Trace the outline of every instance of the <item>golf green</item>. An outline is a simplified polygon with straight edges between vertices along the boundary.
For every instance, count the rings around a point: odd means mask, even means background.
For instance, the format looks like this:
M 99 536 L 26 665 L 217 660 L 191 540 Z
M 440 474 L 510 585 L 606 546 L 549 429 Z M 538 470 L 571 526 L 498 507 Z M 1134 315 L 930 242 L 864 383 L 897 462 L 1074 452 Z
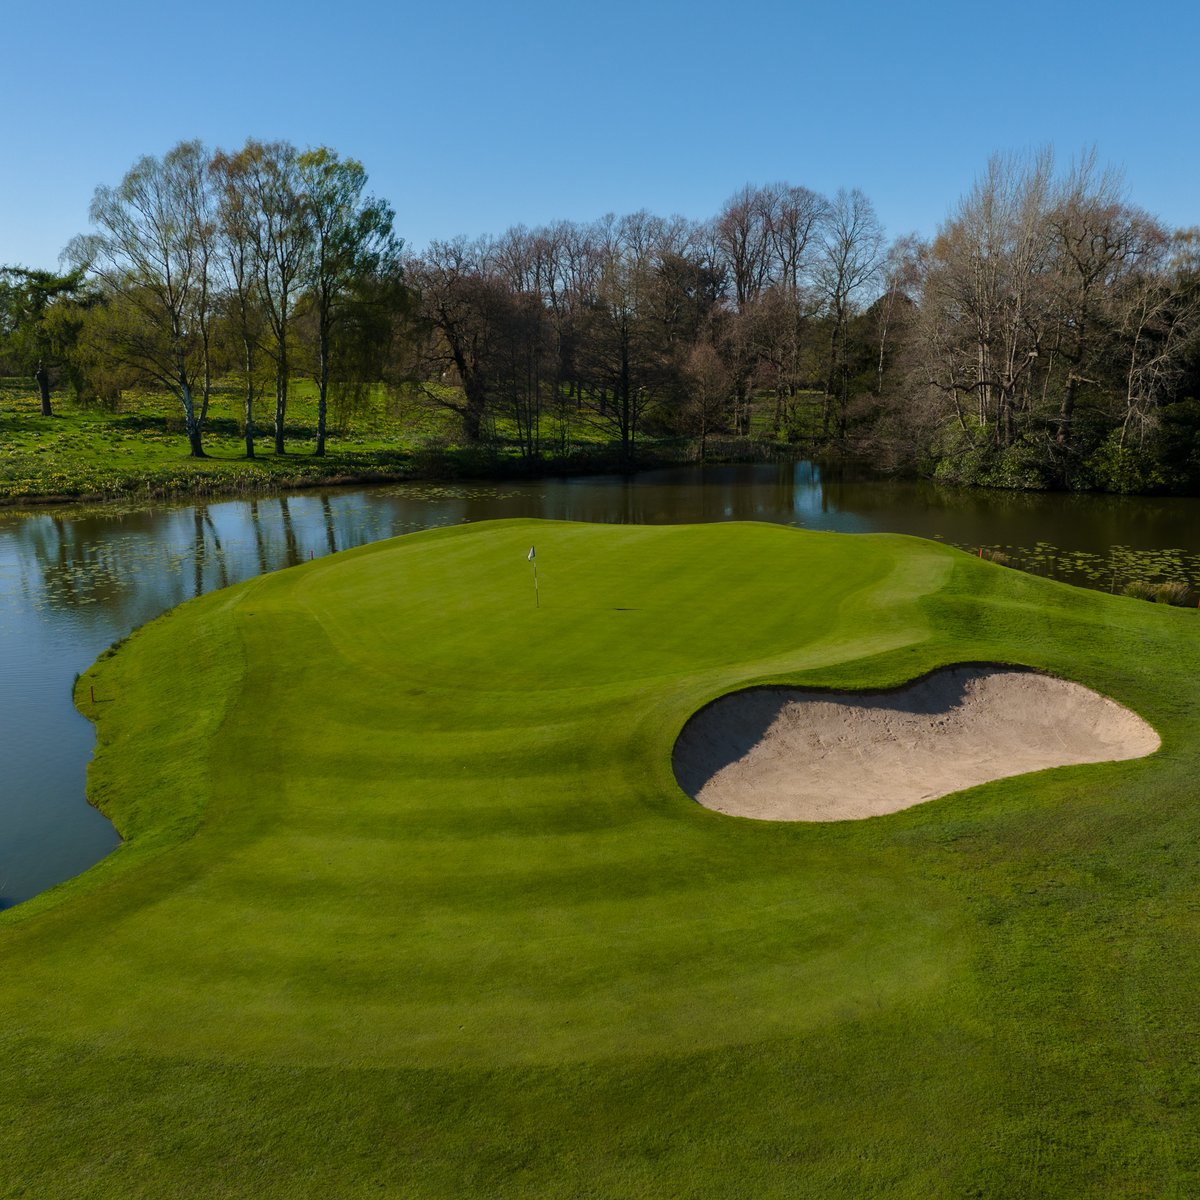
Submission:
M 908 537 L 824 535 L 750 524 L 640 528 L 509 520 L 410 535 L 269 575 L 189 603 L 145 627 L 81 678 L 77 698 L 99 733 L 88 789 L 127 841 L 84 877 L 0 916 L 0 1194 L 39 1197 L 678 1197 L 1190 1195 L 1200 1188 L 1198 934 L 1200 624 L 1196 613 L 1068 588 Z M 1138 711 L 1163 737 L 1153 757 L 1013 777 L 868 821 L 777 823 L 722 816 L 687 799 L 672 777 L 671 747 L 688 717 L 717 696 L 754 683 L 878 689 L 957 661 L 1025 664 L 1083 683 Z

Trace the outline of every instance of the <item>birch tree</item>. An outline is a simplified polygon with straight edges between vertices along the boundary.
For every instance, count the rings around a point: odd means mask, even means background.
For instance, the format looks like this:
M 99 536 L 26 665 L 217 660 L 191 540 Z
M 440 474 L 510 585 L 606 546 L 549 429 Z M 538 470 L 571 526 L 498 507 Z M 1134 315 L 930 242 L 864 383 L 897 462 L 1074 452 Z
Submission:
M 264 328 L 264 315 L 259 299 L 258 276 L 258 248 L 263 237 L 258 209 L 252 202 L 248 180 L 251 158 L 245 151 L 232 154 L 217 151 L 211 165 L 217 216 L 217 272 L 221 285 L 223 304 L 240 345 L 243 382 L 243 429 L 246 458 L 254 458 L 254 403 L 259 391 L 257 365 Z
M 286 453 L 285 426 L 291 368 L 292 327 L 312 242 L 310 214 L 304 198 L 296 147 L 284 141 L 265 143 L 249 138 L 239 155 L 242 185 L 256 217 L 250 227 L 253 238 L 256 286 L 268 333 L 267 350 L 273 363 L 275 385 L 274 448 L 277 455 Z
M 87 270 L 107 296 L 111 318 L 105 324 L 102 351 L 106 357 L 167 389 L 180 405 L 191 457 L 205 457 L 202 440 L 212 387 L 212 274 L 215 239 L 215 223 L 208 171 L 208 155 L 199 141 L 182 142 L 160 159 L 149 155 L 138 160 L 117 187 L 97 187 L 89 211 L 95 232 L 74 239 L 66 256 Z

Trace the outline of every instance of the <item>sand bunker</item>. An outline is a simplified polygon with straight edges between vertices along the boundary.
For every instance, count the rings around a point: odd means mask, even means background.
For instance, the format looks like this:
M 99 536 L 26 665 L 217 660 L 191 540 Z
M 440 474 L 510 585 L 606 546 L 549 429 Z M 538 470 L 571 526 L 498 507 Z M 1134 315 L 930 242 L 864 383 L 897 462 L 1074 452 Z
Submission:
M 727 814 L 774 820 L 830 821 L 889 813 L 988 781 L 1057 766 L 1138 758 L 1157 750 L 1161 741 L 1151 726 L 1123 706 L 1080 685 L 1027 670 L 981 666 L 946 668 L 898 690 L 882 693 L 760 688 L 727 695 L 698 712 L 685 726 L 674 748 L 673 765 L 680 787 L 703 805 Z

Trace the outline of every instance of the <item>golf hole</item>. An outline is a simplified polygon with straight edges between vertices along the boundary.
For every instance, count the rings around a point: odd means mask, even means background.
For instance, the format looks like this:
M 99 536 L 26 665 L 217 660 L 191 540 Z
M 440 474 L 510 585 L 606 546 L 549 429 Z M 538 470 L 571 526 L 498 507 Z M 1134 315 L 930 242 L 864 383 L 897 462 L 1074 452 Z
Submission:
M 1153 753 L 1161 745 L 1157 732 L 1134 712 L 1084 686 L 1030 670 L 985 665 L 944 668 L 899 689 L 883 692 L 841 692 L 810 689 L 756 688 L 726 695 L 697 712 L 686 724 L 674 747 L 673 768 L 680 788 L 705 807 L 731 815 L 781 821 L 827 821 L 864 818 L 892 812 L 990 781 L 1057 766 L 1134 759 Z

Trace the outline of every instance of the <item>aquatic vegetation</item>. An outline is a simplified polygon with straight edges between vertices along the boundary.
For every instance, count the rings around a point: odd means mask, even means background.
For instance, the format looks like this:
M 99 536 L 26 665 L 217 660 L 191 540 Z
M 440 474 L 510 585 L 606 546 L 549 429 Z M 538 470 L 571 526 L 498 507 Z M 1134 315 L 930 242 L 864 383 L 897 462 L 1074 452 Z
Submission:
M 981 547 L 983 557 L 1038 575 L 1114 593 L 1121 593 L 1129 583 L 1136 581 L 1179 584 L 1200 591 L 1200 554 L 1176 548 L 1154 549 L 1137 549 L 1123 545 L 1114 545 L 1107 554 L 1061 548 L 1046 542 L 1037 542 L 1032 547 L 1001 544 Z M 973 551 L 974 547 L 959 543 L 962 549 Z

